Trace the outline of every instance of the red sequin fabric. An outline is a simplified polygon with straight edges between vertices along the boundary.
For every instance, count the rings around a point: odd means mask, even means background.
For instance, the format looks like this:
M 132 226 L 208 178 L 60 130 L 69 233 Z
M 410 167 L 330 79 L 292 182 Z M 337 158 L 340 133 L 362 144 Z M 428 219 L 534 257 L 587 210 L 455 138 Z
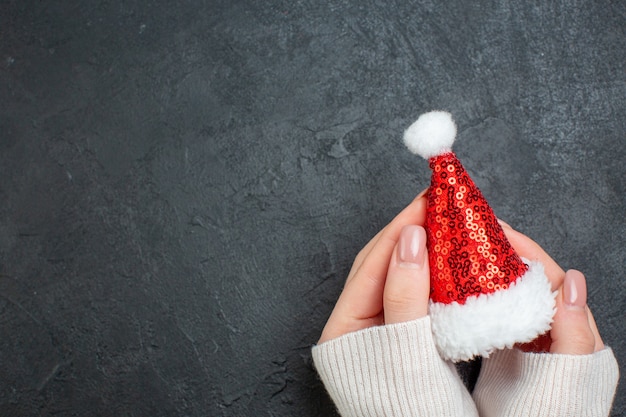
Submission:
M 433 172 L 428 198 L 428 208 L 425 228 L 427 232 L 431 281 L 431 300 L 435 302 L 465 304 L 468 297 L 491 293 L 505 289 L 527 271 L 528 267 L 515 252 L 506 237 L 491 208 L 480 191 L 469 176 L 453 152 L 449 152 L 429 159 L 429 164 Z

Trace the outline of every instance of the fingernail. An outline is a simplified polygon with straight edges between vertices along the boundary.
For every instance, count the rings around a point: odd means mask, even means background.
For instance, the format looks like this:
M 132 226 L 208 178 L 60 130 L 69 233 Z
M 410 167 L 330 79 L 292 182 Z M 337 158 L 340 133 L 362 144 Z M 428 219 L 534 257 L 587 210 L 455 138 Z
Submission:
M 398 244 L 398 252 L 397 250 L 399 264 L 403 266 L 421 268 L 424 263 L 426 248 L 426 233 L 424 227 L 413 225 L 403 226 Z
M 583 274 L 576 270 L 568 270 L 565 275 L 563 286 L 563 301 L 566 306 L 570 308 L 580 309 L 584 309 L 586 305 L 587 292 L 585 279 Z
M 428 191 L 429 188 L 427 188 L 425 189 L 417 195 L 415 199 L 418 199 L 426 195 Z
M 507 227 L 512 229 L 512 228 L 509 224 L 498 218 L 497 220 L 500 225 L 504 227 Z

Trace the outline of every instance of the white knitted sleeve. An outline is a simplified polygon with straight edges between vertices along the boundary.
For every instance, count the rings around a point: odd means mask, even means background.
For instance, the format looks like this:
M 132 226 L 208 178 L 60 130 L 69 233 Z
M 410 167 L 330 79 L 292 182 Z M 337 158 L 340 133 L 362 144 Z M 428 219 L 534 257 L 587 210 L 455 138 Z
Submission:
M 349 417 L 396 416 L 406 417 L 436 416 L 447 417 L 478 417 L 477 411 L 470 395 L 460 379 L 453 364 L 445 362 L 439 355 L 433 342 L 429 316 L 410 322 L 374 327 L 348 334 L 313 347 L 312 353 L 316 368 L 326 388 L 342 416 Z
M 482 417 L 512 417 L 543 416 L 558 417 L 562 416 L 605 417 L 609 415 L 619 376 L 619 371 L 617 362 L 611 349 L 607 348 L 594 354 L 578 355 L 524 353 L 516 349 L 495 352 L 490 358 L 483 360 L 482 369 L 473 394 L 476 405 Z

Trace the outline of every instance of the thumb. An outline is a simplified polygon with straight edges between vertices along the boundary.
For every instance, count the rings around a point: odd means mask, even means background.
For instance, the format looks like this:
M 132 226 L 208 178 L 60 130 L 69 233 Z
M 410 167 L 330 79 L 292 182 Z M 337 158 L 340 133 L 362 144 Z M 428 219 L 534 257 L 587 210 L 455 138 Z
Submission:
M 593 353 L 595 349 L 595 337 L 590 324 L 586 303 L 587 293 L 585 278 L 581 272 L 574 270 L 568 270 L 565 274 L 564 281 L 556 300 L 557 308 L 550 334 L 552 341 L 550 352 L 555 353 L 580 355 Z
M 424 227 L 413 225 L 408 225 L 403 228 L 391 259 L 389 265 L 383 296 L 384 324 L 398 323 L 416 319 L 426 316 L 428 312 L 428 305 L 430 286 L 430 277 L 426 244 L 426 233 Z

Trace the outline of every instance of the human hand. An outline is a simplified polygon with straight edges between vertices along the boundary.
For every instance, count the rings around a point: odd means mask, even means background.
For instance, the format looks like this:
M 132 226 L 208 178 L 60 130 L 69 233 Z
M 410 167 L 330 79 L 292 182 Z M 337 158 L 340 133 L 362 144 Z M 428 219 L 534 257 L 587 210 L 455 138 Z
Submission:
M 319 344 L 351 332 L 378 325 L 397 323 L 417 319 L 427 315 L 430 286 L 430 278 L 426 245 L 426 234 L 423 227 L 426 215 L 426 190 L 420 194 L 364 247 L 356 257 L 343 290 L 319 339 Z
M 397 323 L 423 317 L 428 313 L 429 283 L 428 257 L 425 248 L 426 235 L 423 229 L 426 213 L 426 191 L 424 191 L 369 242 L 356 257 L 343 290 L 318 342 L 322 343 L 351 332 L 377 325 Z M 503 229 L 511 244 L 521 257 L 541 261 L 554 291 L 558 291 L 556 303 L 557 309 L 551 331 L 532 342 L 518 346 L 523 350 L 531 352 L 546 352 L 568 354 L 587 354 L 602 350 L 604 346 L 591 312 L 586 305 L 586 285 L 584 277 L 579 271 L 571 270 L 566 272 L 534 241 L 501 221 Z
M 518 254 L 525 258 L 540 261 L 544 266 L 546 274 L 552 285 L 552 291 L 559 291 L 556 300 L 556 311 L 550 332 L 529 343 L 520 345 L 521 349 L 527 352 L 544 352 L 579 355 L 593 353 L 604 349 L 604 345 L 598 331 L 594 318 L 586 303 L 587 294 L 585 278 L 581 272 L 574 270 L 565 271 L 535 242 L 504 222 L 500 221 L 504 231 L 511 244 Z
M 350 417 L 391 415 L 412 416 L 437 415 L 453 415 L 478 416 L 475 404 L 453 366 L 441 359 L 431 335 L 431 324 L 427 317 L 430 291 L 430 275 L 424 228 L 427 200 L 422 193 L 372 239 L 357 255 L 342 292 L 316 346 L 312 350 L 313 361 L 320 377 L 342 416 Z

